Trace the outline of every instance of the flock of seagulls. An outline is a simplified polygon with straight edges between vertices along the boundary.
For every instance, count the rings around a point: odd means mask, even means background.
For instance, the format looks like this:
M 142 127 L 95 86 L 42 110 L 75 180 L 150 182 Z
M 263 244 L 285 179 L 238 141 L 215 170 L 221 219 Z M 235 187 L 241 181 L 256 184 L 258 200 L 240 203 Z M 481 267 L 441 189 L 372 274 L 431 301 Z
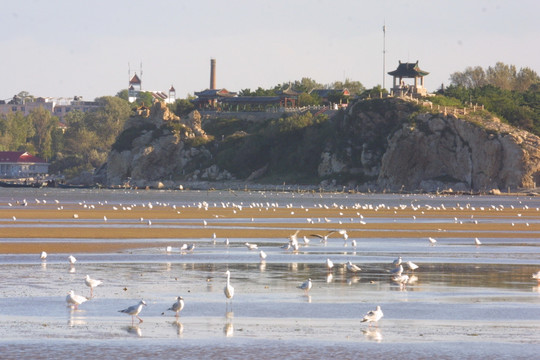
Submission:
M 288 250 L 298 251 L 301 246 L 309 246 L 312 238 L 318 238 L 322 244 L 326 244 L 334 233 L 343 239 L 344 246 L 357 247 L 356 239 L 349 240 L 349 235 L 345 229 L 339 230 L 329 230 L 325 233 L 319 234 L 315 233 L 301 237 L 302 245 L 299 240 L 300 229 L 296 231 L 288 237 L 288 242 L 281 247 Z M 392 262 L 392 266 L 389 271 L 391 275 L 391 280 L 401 286 L 411 283 L 414 275 L 404 273 L 404 265 L 412 272 L 418 269 L 418 265 L 410 261 L 404 261 L 400 256 Z M 94 288 L 102 284 L 101 280 L 92 279 L 87 275 L 84 282 L 90 289 L 90 298 L 76 294 L 71 289 L 66 298 L 67 305 L 75 308 L 92 298 Z M 138 316 L 146 305 L 146 301 L 142 300 L 139 303 L 118 311 L 132 316 L 132 324 L 136 316 L 140 323 L 144 321 Z M 377 306 L 375 310 L 370 311 L 363 317 L 362 322 L 368 322 L 370 327 L 372 323 L 377 323 L 384 316 L 380 306 Z M 224 290 L 227 306 L 232 306 L 232 300 L 234 296 L 234 288 L 231 284 L 231 272 L 226 270 L 226 284 Z M 184 309 L 184 299 L 178 295 L 175 302 L 166 310 L 175 312 L 175 317 L 179 317 L 180 312 Z M 260 260 L 264 261 L 267 257 L 267 253 L 259 249 L 257 244 L 247 242 L 244 244 L 249 251 L 258 250 Z M 308 294 L 313 286 L 313 279 L 309 278 L 297 287 Z M 363 270 L 348 260 L 343 266 L 348 272 L 357 273 Z M 376 210 L 390 208 L 382 204 L 377 206 L 367 205 L 355 205 L 358 210 L 363 209 Z M 333 270 L 336 264 L 328 257 L 325 262 L 325 267 L 329 272 Z M 179 250 L 193 252 L 196 244 L 183 244 Z M 428 236 L 429 245 L 437 245 L 437 239 Z M 203 202 L 199 204 L 199 208 L 207 210 L 210 204 Z M 68 259 L 70 264 L 74 265 L 77 260 L 74 256 L 70 255 Z M 242 210 L 242 205 L 233 204 L 234 212 Z M 540 270 L 531 276 L 540 282 Z M 478 238 L 474 238 L 474 245 L 479 246 L 483 244 Z M 44 250 L 39 257 L 43 260 L 47 259 L 47 254 Z M 278 207 L 279 205 L 267 203 L 266 208 Z M 166 250 L 167 254 L 173 251 L 172 246 L 167 246 Z M 212 233 L 212 243 L 216 244 L 216 234 Z M 415 212 L 421 208 L 412 205 L 410 206 Z M 333 220 L 324 217 L 324 222 L 329 223 Z M 229 239 L 225 239 L 224 244 L 229 246 Z M 500 211 L 499 207 L 491 207 L 495 211 Z M 313 219 L 307 219 L 308 223 L 315 223 Z M 73 214 L 73 218 L 79 218 L 79 214 Z M 203 226 L 207 226 L 208 222 L 204 219 Z M 357 212 L 358 218 L 363 219 L 361 214 Z M 152 204 L 148 203 L 147 207 L 151 210 Z M 476 210 L 468 205 L 464 208 Z M 152 224 L 151 220 L 146 220 L 148 225 Z M 333 204 L 334 208 L 343 208 Z M 223 207 L 231 205 L 222 203 Z M 436 208 L 425 206 L 430 210 Z M 258 204 L 259 207 L 264 207 L 264 204 Z M 102 220 L 108 221 L 105 215 Z M 478 220 L 470 220 L 477 224 Z M 361 225 L 366 221 L 360 220 Z M 331 208 L 325 204 L 324 208 Z M 23 204 L 28 205 L 25 200 Z M 399 207 L 403 209 L 407 207 Z M 459 221 L 455 218 L 455 222 Z

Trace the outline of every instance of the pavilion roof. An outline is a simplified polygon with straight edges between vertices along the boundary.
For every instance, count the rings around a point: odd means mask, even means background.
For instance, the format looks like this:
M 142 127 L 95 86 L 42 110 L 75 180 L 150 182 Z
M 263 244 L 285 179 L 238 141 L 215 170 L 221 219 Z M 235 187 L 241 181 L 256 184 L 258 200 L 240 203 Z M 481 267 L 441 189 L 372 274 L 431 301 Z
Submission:
M 399 60 L 399 64 L 396 70 L 387 73 L 393 77 L 408 78 L 412 78 L 421 76 L 425 76 L 429 74 L 429 72 L 421 70 L 418 65 L 418 61 L 415 63 L 403 63 Z
M 199 97 L 200 98 L 202 97 L 207 98 L 228 97 L 233 97 L 237 95 L 235 92 L 229 92 L 228 90 L 224 89 L 206 89 L 204 90 L 199 92 L 195 92 L 195 95 Z

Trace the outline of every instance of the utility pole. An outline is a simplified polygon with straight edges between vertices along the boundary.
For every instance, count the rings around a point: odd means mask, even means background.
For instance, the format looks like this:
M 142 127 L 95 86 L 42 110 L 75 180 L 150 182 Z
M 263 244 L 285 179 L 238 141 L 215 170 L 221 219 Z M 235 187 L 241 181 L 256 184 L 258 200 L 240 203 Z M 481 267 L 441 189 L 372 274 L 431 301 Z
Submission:
M 386 30 L 385 21 L 383 24 L 383 80 L 382 85 L 383 83 L 383 89 L 385 89 L 385 81 L 386 73 L 385 69 L 386 55 L 385 40 Z

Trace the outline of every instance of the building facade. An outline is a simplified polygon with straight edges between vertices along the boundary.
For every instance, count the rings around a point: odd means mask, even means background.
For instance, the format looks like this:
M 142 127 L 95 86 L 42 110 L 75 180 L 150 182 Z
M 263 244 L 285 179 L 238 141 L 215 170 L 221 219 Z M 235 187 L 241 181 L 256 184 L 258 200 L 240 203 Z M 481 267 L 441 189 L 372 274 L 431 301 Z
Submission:
M 48 170 L 49 164 L 45 160 L 25 152 L 2 151 L 4 152 L 0 152 L 0 176 L 3 178 L 30 178 L 44 176 L 48 175 Z

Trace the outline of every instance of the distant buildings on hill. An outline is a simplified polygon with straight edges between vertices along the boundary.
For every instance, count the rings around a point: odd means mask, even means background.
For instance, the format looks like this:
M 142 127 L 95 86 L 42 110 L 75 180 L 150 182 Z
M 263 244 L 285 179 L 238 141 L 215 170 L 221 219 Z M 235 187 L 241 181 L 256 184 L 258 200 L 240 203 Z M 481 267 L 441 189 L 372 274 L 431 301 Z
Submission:
M 6 114 L 19 112 L 26 116 L 32 111 L 41 107 L 48 111 L 53 115 L 59 118 L 60 122 L 64 123 L 64 118 L 70 111 L 77 110 L 84 113 L 93 111 L 100 107 L 101 105 L 94 101 L 83 101 L 82 97 L 76 96 L 72 98 L 55 98 L 51 97 L 23 98 L 16 95 L 10 101 L 0 100 L 0 114 Z

